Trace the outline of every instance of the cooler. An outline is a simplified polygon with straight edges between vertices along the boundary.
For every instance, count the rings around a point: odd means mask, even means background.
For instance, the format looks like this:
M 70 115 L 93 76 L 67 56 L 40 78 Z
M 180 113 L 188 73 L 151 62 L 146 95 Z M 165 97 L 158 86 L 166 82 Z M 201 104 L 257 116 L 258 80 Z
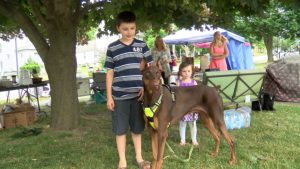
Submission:
M 237 129 L 243 128 L 250 127 L 251 113 L 251 108 L 249 107 L 240 107 L 236 109 L 234 109 L 224 110 L 224 118 L 226 126 L 226 127 L 228 130 Z

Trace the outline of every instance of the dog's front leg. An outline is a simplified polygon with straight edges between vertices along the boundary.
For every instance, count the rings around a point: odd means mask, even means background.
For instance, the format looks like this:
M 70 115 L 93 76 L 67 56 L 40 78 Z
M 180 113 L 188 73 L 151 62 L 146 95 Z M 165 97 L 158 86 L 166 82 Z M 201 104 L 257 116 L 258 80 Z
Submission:
M 157 162 L 157 158 L 158 142 L 157 131 L 155 131 L 155 130 L 151 128 L 150 131 L 151 140 L 152 152 L 152 160 L 151 167 L 152 169 L 156 169 Z
M 162 169 L 163 160 L 165 145 L 168 134 L 167 131 L 167 127 L 160 127 L 157 132 L 158 136 L 158 144 L 157 161 L 156 168 L 154 169 Z M 160 125 L 163 126 L 167 126 L 165 125 Z

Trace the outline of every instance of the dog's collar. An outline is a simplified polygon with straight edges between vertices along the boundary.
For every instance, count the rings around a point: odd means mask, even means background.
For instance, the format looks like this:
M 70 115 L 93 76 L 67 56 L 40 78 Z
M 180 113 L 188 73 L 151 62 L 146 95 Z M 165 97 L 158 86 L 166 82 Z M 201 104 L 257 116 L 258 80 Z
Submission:
M 174 90 L 172 89 L 170 85 L 166 84 L 163 84 L 163 86 L 167 88 L 171 94 L 172 100 L 172 102 L 175 102 L 176 99 Z
M 158 100 L 155 102 L 153 106 L 147 107 L 142 108 L 144 109 L 144 113 L 148 121 L 148 122 L 153 129 L 157 129 L 156 128 L 154 124 L 154 115 L 161 103 L 163 95 L 163 92 L 161 88 L 161 93 Z

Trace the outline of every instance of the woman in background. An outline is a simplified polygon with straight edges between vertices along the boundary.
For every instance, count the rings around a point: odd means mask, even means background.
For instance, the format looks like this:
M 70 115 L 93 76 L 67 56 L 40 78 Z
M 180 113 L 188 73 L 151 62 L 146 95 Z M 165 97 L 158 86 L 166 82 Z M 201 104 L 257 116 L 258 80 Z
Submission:
M 225 58 L 228 56 L 227 39 L 218 31 L 217 30 L 214 34 L 214 39 L 210 46 L 210 53 L 211 59 L 209 67 L 211 69 L 219 69 L 220 71 L 224 71 L 228 70 Z
M 163 40 L 159 35 L 158 37 L 156 37 L 153 49 L 151 54 L 153 58 L 153 60 L 155 63 L 158 59 L 162 69 L 162 72 L 161 72 L 164 83 L 165 84 L 169 84 L 169 78 L 171 74 L 171 72 L 169 62 L 171 62 L 171 57 L 169 49 L 166 46 Z

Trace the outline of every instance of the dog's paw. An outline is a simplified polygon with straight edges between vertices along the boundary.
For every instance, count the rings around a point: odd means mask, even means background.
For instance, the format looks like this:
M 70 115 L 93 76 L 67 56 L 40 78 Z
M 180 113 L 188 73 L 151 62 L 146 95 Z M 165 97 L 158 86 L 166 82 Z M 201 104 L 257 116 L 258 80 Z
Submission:
M 237 162 L 237 160 L 235 159 L 231 159 L 230 161 L 229 159 L 229 164 L 232 165 L 236 164 Z
M 214 159 L 217 155 L 218 157 L 218 152 L 214 151 L 212 153 L 211 151 L 211 155 Z

